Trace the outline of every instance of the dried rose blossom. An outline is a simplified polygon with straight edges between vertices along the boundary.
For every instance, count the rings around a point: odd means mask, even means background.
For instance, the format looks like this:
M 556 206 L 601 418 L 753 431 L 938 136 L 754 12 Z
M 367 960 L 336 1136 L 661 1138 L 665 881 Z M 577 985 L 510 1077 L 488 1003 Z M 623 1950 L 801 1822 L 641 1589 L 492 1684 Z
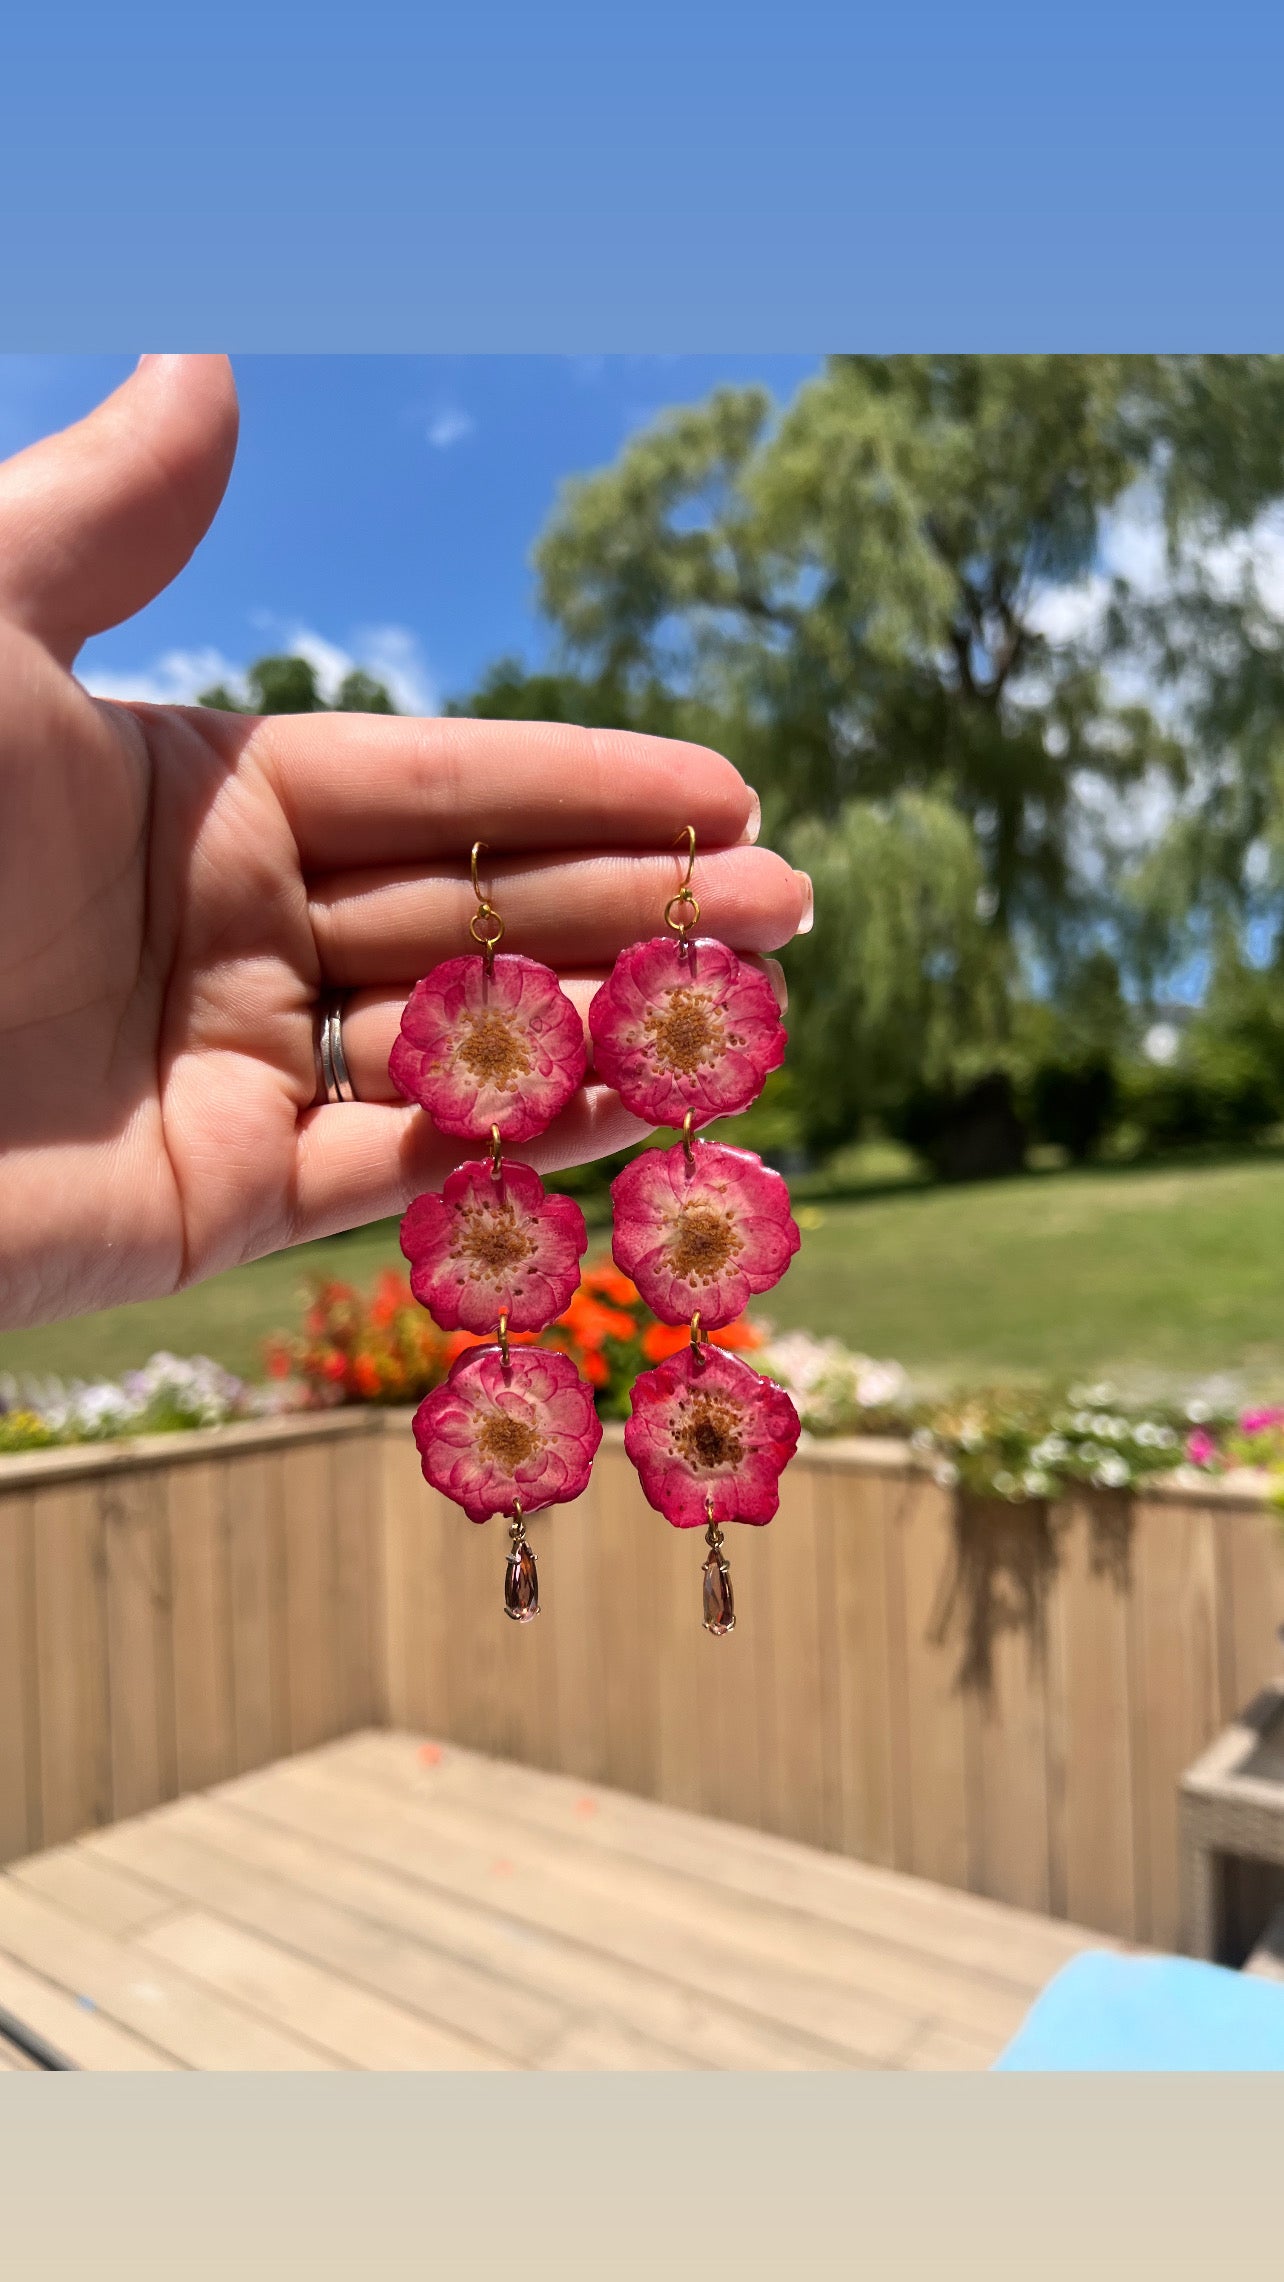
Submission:
M 505 1163 L 497 1180 L 488 1162 L 465 1164 L 448 1176 L 440 1193 L 415 1198 L 401 1224 L 401 1248 L 411 1266 L 411 1290 L 443 1329 L 493 1334 L 504 1310 L 512 1332 L 539 1331 L 561 1314 L 577 1288 L 580 1262 L 588 1243 L 584 1213 L 571 1198 L 547 1194 L 537 1173 L 521 1163 Z
M 750 1152 L 703 1140 L 693 1145 L 690 1162 L 684 1147 L 646 1151 L 630 1162 L 612 1183 L 614 1259 L 633 1280 L 645 1302 L 663 1323 L 686 1324 L 698 1310 L 702 1328 L 712 1331 L 739 1316 L 750 1297 L 771 1288 L 785 1272 L 801 1241 L 784 1180 Z
M 800 1429 L 799 1417 L 786 1391 L 722 1350 L 686 1347 L 685 1351 L 636 1379 L 632 1394 L 632 1414 L 625 1427 L 625 1446 L 649 1502 L 676 1527 L 691 1528 L 714 1522 L 767 1523 L 779 1508 L 778 1477 L 796 1450 Z
M 631 946 L 618 955 L 609 978 L 592 1000 L 589 1018 L 597 1076 L 615 1089 L 627 1109 L 652 1124 L 682 1125 L 688 1109 L 697 1124 L 742 1110 L 756 1098 L 767 1075 L 782 1063 L 787 1042 L 772 986 L 764 973 L 715 939 L 699 938 L 688 946 L 685 958 L 676 939 L 657 937 Z
M 390 1055 L 389 1072 L 399 1090 L 426 1110 L 442 1133 L 469 1139 L 489 1139 L 494 1126 L 508 1142 L 522 1142 L 543 1131 L 568 1103 L 585 1074 L 586 1055 L 581 1018 L 548 967 L 518 955 L 500 954 L 488 978 L 482 956 L 462 956 L 442 962 L 415 986 L 403 1015 L 400 1034 Z
M 569 1502 L 584 1491 L 602 1434 L 591 1390 L 566 1354 L 534 1347 L 516 1348 L 505 1366 L 496 1347 L 469 1349 L 456 1360 L 446 1381 L 424 1399 L 412 1424 L 425 1478 L 479 1523 L 497 1513 L 511 1513 L 517 1500 L 527 1515 L 553 1503 Z

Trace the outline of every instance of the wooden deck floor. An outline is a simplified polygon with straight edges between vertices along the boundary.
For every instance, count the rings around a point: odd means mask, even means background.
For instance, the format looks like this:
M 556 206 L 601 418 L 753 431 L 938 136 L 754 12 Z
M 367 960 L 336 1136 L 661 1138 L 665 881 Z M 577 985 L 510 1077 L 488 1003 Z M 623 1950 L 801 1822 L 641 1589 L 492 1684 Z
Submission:
M 1043 1983 L 1078 1949 L 1101 1942 L 1079 1930 L 761 1834 L 401 1734 L 366 1731 L 10 1866 L 0 1878 L 0 2005 L 82 2069 L 978 2069 L 991 2063 Z M 0 2047 L 0 2067 L 23 2065 L 20 2053 Z

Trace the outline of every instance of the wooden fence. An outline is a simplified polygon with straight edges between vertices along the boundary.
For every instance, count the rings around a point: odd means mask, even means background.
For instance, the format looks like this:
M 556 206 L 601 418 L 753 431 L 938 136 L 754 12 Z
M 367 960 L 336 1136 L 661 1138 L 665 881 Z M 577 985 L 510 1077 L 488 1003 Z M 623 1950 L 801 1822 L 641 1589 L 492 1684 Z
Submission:
M 524 1628 L 502 1618 L 503 1527 L 476 1528 L 424 1487 L 404 1416 L 358 1412 L 0 1461 L 0 1858 L 9 1859 L 360 1725 L 390 1722 L 788 1835 L 1162 1947 L 1182 1944 L 1175 1826 L 1179 1772 L 1282 1662 L 1275 1631 L 1284 1618 L 1284 1534 L 1251 1480 L 1047 1509 L 962 1504 L 909 1467 L 899 1444 L 829 1444 L 804 1452 L 785 1478 L 781 1515 L 769 1529 L 728 1531 L 739 1625 L 719 1642 L 700 1628 L 701 1533 L 675 1533 L 645 1506 L 616 1434 L 607 1437 L 586 1497 L 532 1523 L 545 1613 Z

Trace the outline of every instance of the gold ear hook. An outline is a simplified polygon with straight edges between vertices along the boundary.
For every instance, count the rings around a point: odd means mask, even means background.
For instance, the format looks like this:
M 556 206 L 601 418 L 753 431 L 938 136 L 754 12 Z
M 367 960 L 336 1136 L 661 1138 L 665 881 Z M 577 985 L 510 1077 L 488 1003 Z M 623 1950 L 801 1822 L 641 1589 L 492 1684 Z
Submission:
M 685 951 L 687 937 L 700 919 L 700 905 L 692 890 L 691 884 L 696 856 L 696 833 L 694 827 L 688 823 L 673 844 L 678 847 L 685 838 L 687 845 L 687 858 L 685 875 L 679 888 L 667 902 L 664 909 L 664 920 L 669 929 L 678 936 L 681 949 Z
M 505 931 L 504 921 L 484 894 L 479 880 L 478 867 L 479 857 L 488 844 L 480 840 L 473 843 L 470 855 L 470 873 L 472 888 L 477 901 L 477 909 L 470 922 L 470 933 L 482 950 L 488 975 L 492 972 L 495 950 Z

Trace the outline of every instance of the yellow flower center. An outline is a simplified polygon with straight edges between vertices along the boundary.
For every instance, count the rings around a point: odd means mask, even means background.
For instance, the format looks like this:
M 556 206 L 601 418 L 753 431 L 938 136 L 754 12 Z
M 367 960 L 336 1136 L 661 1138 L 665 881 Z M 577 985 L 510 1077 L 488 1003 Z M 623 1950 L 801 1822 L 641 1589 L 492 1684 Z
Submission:
M 741 1422 L 739 1411 L 721 1396 L 711 1391 L 693 1394 L 686 1405 L 683 1422 L 674 1431 L 674 1444 L 693 1469 L 711 1471 L 720 1467 L 740 1465 L 745 1454 L 743 1442 L 737 1430 Z
M 456 1049 L 457 1058 L 478 1080 L 511 1091 L 519 1078 L 530 1070 L 531 1064 L 525 1043 L 516 1025 L 499 1010 L 488 1009 L 468 1016 L 468 1027 Z
M 669 1263 L 675 1275 L 695 1283 L 710 1281 L 719 1274 L 733 1255 L 742 1249 L 742 1242 L 729 1216 L 715 1207 L 704 1203 L 684 1207 L 679 1214 L 669 1245 Z
M 505 1412 L 494 1411 L 486 1418 L 478 1436 L 478 1448 L 481 1455 L 511 1474 L 525 1461 L 543 1446 L 543 1438 L 529 1421 Z
M 654 1057 L 661 1068 L 688 1076 L 724 1051 L 728 1041 L 721 1009 L 708 994 L 686 984 L 667 993 L 665 1008 L 647 1014 L 645 1026 L 651 1035 Z
M 463 1258 L 487 1276 L 498 1277 L 530 1257 L 536 1248 L 534 1241 L 518 1226 L 512 1206 L 506 1204 L 493 1209 L 475 1208 L 466 1213 L 459 1251 Z

